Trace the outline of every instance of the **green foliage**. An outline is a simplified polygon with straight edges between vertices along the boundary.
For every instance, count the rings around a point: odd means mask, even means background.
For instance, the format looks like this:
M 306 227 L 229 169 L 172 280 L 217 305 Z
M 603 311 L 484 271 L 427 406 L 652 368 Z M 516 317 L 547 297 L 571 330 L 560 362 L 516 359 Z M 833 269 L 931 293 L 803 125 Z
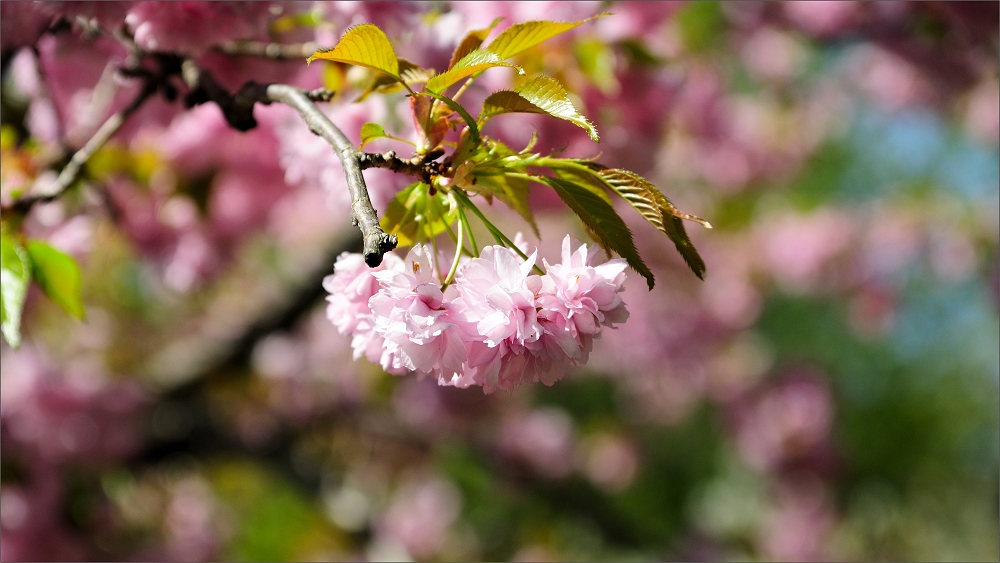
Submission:
M 326 60 L 362 66 L 383 72 L 401 82 L 399 61 L 393 48 L 385 34 L 376 26 L 372 24 L 361 24 L 349 28 L 335 47 L 331 49 L 320 49 L 306 60 L 308 64 L 317 59 Z
M 531 21 L 516 24 L 507 29 L 489 44 L 487 50 L 494 52 L 502 58 L 506 59 L 514 56 L 549 39 L 590 21 L 608 14 L 602 14 L 576 22 Z
M 703 278 L 705 267 L 704 262 L 691 242 L 685 230 L 682 219 L 686 219 L 698 222 L 707 228 L 711 228 L 710 224 L 703 219 L 678 211 L 664 194 L 649 182 L 640 176 L 627 170 L 615 169 L 601 169 L 597 174 L 608 186 L 624 199 L 655 227 L 671 239 L 687 264 L 699 278 Z
M 389 204 L 380 222 L 385 233 L 397 235 L 400 245 L 409 246 L 436 236 L 444 231 L 458 219 L 457 208 L 447 195 L 439 191 L 433 194 L 429 186 L 418 182 L 401 191 Z
M 81 275 L 79 266 L 72 257 L 60 251 L 41 241 L 27 241 L 26 249 L 31 261 L 33 278 L 45 294 L 68 313 L 81 321 L 84 317 L 84 310 L 81 297 Z
M 480 115 L 480 121 L 484 122 L 494 116 L 504 113 L 522 112 L 533 113 L 542 113 L 571 122 L 586 130 L 592 141 L 599 142 L 599 135 L 593 124 L 574 107 L 567 92 L 557 80 L 541 75 L 534 75 L 515 87 L 513 91 L 501 91 L 493 94 L 485 100 Z
M 503 19 L 498 17 L 486 28 L 470 31 L 463 39 L 456 48 L 453 54 L 448 67 L 449 70 L 455 67 L 457 63 L 470 53 L 480 47 L 490 32 Z
M 379 138 L 385 138 L 389 137 L 382 126 L 375 123 L 368 122 L 362 126 L 360 134 L 361 139 L 359 148 L 363 148 L 365 144 L 366 144 L 372 140 Z
M 17 240 L 4 231 L 0 235 L 0 321 L 2 328 L 2 332 L 7 341 L 14 349 L 20 345 L 20 326 L 21 316 L 31 276 L 31 263 L 28 254 Z
M 725 19 L 720 2 L 708 1 L 696 1 L 686 5 L 675 15 L 682 41 L 686 49 L 692 52 L 706 51 L 717 44 L 720 38 L 724 36 Z
M 463 79 L 493 67 L 507 67 L 516 69 L 520 75 L 524 72 L 521 68 L 511 63 L 506 62 L 502 57 L 490 51 L 477 49 L 469 53 L 447 71 L 432 78 L 426 83 L 426 89 L 432 92 L 440 93 L 453 84 Z
M 425 69 L 403 58 L 398 58 L 399 78 L 380 72 L 373 76 L 370 83 L 354 101 L 361 102 L 373 93 L 389 94 L 400 90 L 405 87 L 411 87 L 420 83 L 426 82 L 434 75 L 434 71 L 430 69 Z
M 474 212 L 500 244 L 511 246 L 510 240 L 482 215 L 463 191 L 499 200 L 522 216 L 537 235 L 538 229 L 528 201 L 532 182 L 551 187 L 582 221 L 584 226 L 605 249 L 619 254 L 653 286 L 653 275 L 638 254 L 629 228 L 615 210 L 609 192 L 623 198 L 673 242 L 693 272 L 701 279 L 706 271 L 704 263 L 684 230 L 684 218 L 711 227 L 706 221 L 677 210 L 667 197 L 648 181 L 629 171 L 608 169 L 596 163 L 577 159 L 560 159 L 530 152 L 535 140 L 520 153 L 481 135 L 481 129 L 491 118 L 508 113 L 536 113 L 566 120 L 584 129 L 594 142 L 600 142 L 596 126 L 574 106 L 570 94 L 557 79 L 538 74 L 518 79 L 512 89 L 495 92 L 484 101 L 477 120 L 457 101 L 468 87 L 484 70 L 499 67 L 515 68 L 522 75 L 524 70 L 507 60 L 547 40 L 603 15 L 575 22 L 532 21 L 511 25 L 484 48 L 484 41 L 500 20 L 467 34 L 453 52 L 447 71 L 437 74 L 397 57 L 386 35 L 373 25 L 352 26 L 333 49 L 321 50 L 309 58 L 363 66 L 379 71 L 357 100 L 376 92 L 389 93 L 404 87 L 411 91 L 410 106 L 417 129 L 416 155 L 441 154 L 448 131 L 465 123 L 454 149 L 431 179 L 432 187 L 420 182 L 400 192 L 388 207 L 380 223 L 385 231 L 396 236 L 403 247 L 440 235 L 458 220 L 460 207 Z M 591 41 L 585 50 L 593 74 L 600 75 L 604 89 L 617 86 L 608 80 L 613 78 L 613 52 Z M 395 138 L 377 124 L 367 122 L 361 129 L 361 146 L 376 138 Z M 466 80 L 453 95 L 444 95 L 447 88 Z M 423 90 L 415 93 L 411 87 L 425 82 Z M 539 174 L 537 168 L 548 168 L 550 174 Z M 463 221 L 463 233 L 469 228 Z
M 604 248 L 613 250 L 625 259 L 632 268 L 646 279 L 650 290 L 654 284 L 654 276 L 642 260 L 634 244 L 631 231 L 614 209 L 607 195 L 600 188 L 576 182 L 571 179 L 555 177 L 546 177 L 542 180 L 554 189 L 562 200 L 578 215 Z

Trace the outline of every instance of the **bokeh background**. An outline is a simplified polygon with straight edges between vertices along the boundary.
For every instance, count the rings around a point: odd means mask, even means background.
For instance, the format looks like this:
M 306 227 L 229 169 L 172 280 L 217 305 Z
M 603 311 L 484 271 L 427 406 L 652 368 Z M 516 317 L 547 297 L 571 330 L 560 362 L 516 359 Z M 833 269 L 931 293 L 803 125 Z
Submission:
M 715 228 L 688 227 L 708 266 L 704 282 L 689 273 L 667 240 L 641 221 L 631 221 L 639 249 L 658 277 L 652 292 L 633 274 L 624 293 L 632 318 L 598 342 L 590 363 L 551 387 L 533 386 L 491 395 L 385 374 L 375 365 L 351 360 L 349 344 L 326 318 L 321 283 L 339 252 L 360 248 L 336 158 L 289 110 L 258 107 L 259 128 L 245 134 L 230 130 L 212 104 L 188 110 L 159 96 L 144 106 L 88 166 L 86 180 L 63 199 L 33 208 L 23 228 L 80 259 L 88 321 L 76 322 L 33 289 L 27 302 L 20 350 L 2 346 L 0 515 L 2 560 L 620 560 L 997 560 L 1000 355 L 998 213 L 998 4 L 994 2 L 486 3 L 18 3 L 2 2 L 2 198 L 57 169 L 58 156 L 81 145 L 139 86 L 114 74 L 126 52 L 106 31 L 126 26 L 142 47 L 189 54 L 231 91 L 249 79 L 345 90 L 326 111 L 356 142 L 361 123 L 375 120 L 403 137 L 413 131 L 401 93 L 351 103 L 366 75 L 332 65 L 228 55 L 218 46 L 235 39 L 333 45 L 348 25 L 373 22 L 387 32 L 400 56 L 440 70 L 465 32 L 503 15 L 505 25 L 531 19 L 573 20 L 614 12 L 522 55 L 519 64 L 561 78 L 603 135 L 599 146 L 573 125 L 541 116 L 499 117 L 484 131 L 519 148 L 537 130 L 542 150 L 559 149 L 645 174 L 682 209 L 710 220 Z M 564 233 L 587 240 L 580 226 L 550 194 L 535 193 L 544 255 L 555 258 Z M 372 170 L 366 173 L 378 209 L 410 180 Z M 495 68 L 463 99 L 471 104 L 510 82 L 511 71 Z M 489 212 L 512 233 L 527 226 L 495 207 Z

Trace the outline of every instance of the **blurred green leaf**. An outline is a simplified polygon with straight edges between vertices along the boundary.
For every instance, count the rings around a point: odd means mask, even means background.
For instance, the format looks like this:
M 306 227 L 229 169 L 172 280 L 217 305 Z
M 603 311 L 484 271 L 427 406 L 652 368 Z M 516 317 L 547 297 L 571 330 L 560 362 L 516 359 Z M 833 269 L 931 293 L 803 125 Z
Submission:
M 33 278 L 46 295 L 67 312 L 78 319 L 83 320 L 85 315 L 81 296 L 81 274 L 79 266 L 74 258 L 56 249 L 44 242 L 36 240 L 26 242 L 26 249 L 31 261 Z
M 720 42 L 723 38 L 726 23 L 721 4 L 715 1 L 697 1 L 686 4 L 675 16 L 675 20 L 680 32 L 682 42 L 687 50 L 693 52 L 701 52 L 707 50 Z
M 631 231 L 609 202 L 601 187 L 579 183 L 575 181 L 557 177 L 541 177 L 542 181 L 554 188 L 560 198 L 580 217 L 586 227 L 595 235 L 597 240 L 604 248 L 612 250 L 625 259 L 632 268 L 646 279 L 649 289 L 654 287 L 654 276 L 642 260 L 634 244 Z
M 613 48 L 603 41 L 595 38 L 582 40 L 575 43 L 574 48 L 574 53 L 582 71 L 593 84 L 603 93 L 607 95 L 615 94 L 621 88 L 615 75 L 616 59 Z
M 349 28 L 335 47 L 328 49 L 319 50 L 307 59 L 308 64 L 317 59 L 326 60 L 362 66 L 383 72 L 397 80 L 401 80 L 399 73 L 399 61 L 391 44 L 385 34 L 377 26 L 370 24 L 361 24 Z
M 281 476 L 248 460 L 235 460 L 215 465 L 209 472 L 217 497 L 233 511 L 235 528 L 223 559 L 246 561 L 274 561 L 311 560 L 321 554 L 343 550 L 347 542 L 343 534 L 327 522 L 313 501 Z
M 399 79 L 393 76 L 380 72 L 373 76 L 370 83 L 353 102 L 361 102 L 373 93 L 389 94 L 398 91 L 403 88 L 404 83 L 410 86 L 428 81 L 434 74 L 433 69 L 425 69 L 403 58 L 398 58 Z
M 0 235 L 0 324 L 4 336 L 12 348 L 18 348 L 21 340 L 20 329 L 20 324 L 22 312 L 32 271 L 29 255 L 14 237 L 3 231 Z

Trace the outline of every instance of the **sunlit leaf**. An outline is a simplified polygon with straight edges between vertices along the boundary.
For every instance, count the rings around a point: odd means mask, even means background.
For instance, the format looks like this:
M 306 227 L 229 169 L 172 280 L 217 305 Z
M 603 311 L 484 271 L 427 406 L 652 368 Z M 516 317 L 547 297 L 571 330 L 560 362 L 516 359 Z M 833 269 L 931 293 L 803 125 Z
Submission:
M 74 258 L 41 241 L 34 240 L 26 242 L 26 249 L 31 261 L 33 278 L 46 295 L 71 315 L 82 320 L 84 316 L 84 310 L 81 296 L 81 274 L 79 266 Z
M 541 75 L 534 75 L 512 90 L 500 91 L 490 95 L 484 102 L 480 115 L 480 123 L 502 113 L 542 113 L 572 122 L 585 130 L 593 141 L 599 142 L 599 135 L 593 124 L 574 107 L 568 93 L 557 80 Z
M 448 67 L 448 70 L 452 68 L 469 53 L 479 48 L 492 29 L 504 18 L 498 17 L 486 28 L 475 30 L 468 33 L 454 51 Z
M 712 226 L 704 219 L 678 211 L 665 195 L 647 180 L 630 171 L 618 169 L 604 169 L 598 171 L 599 176 L 604 179 L 605 183 L 638 211 L 643 217 L 671 239 L 689 267 L 699 278 L 703 278 L 705 271 L 705 264 L 687 235 L 682 219 L 698 222 L 708 228 Z
M 426 89 L 432 92 L 440 93 L 453 84 L 472 75 L 493 67 L 506 67 L 515 68 L 519 74 L 523 74 L 523 70 L 511 63 L 506 62 L 503 58 L 492 52 L 478 49 L 469 53 L 447 71 L 432 78 L 426 83 Z
M 428 185 L 417 182 L 402 191 L 390 202 L 380 221 L 380 225 L 387 234 L 397 235 L 399 246 L 411 246 L 416 243 L 433 237 L 445 231 L 448 225 L 454 224 L 458 217 L 457 208 L 451 205 L 447 195 L 439 191 L 431 196 Z
M 582 24 L 607 14 L 602 14 L 576 22 L 530 21 L 513 25 L 504 31 L 487 46 L 486 50 L 495 53 L 503 59 L 509 58 L 564 32 L 568 31 Z
M 642 260 L 634 244 L 631 231 L 609 202 L 598 194 L 604 191 L 600 186 L 588 185 L 557 177 L 542 177 L 541 180 L 555 189 L 560 198 L 576 213 L 602 246 L 612 250 L 625 259 L 632 268 L 646 279 L 649 289 L 653 288 L 654 276 Z
M 375 139 L 388 137 L 388 135 L 385 131 L 382 126 L 375 123 L 367 122 L 361 127 L 360 136 L 360 144 L 359 148 L 363 148 L 365 144 Z
M 14 238 L 3 232 L 0 236 L 0 327 L 4 336 L 11 347 L 16 348 L 20 345 L 20 326 L 21 316 L 31 276 L 31 263 L 28 254 L 24 249 Z
M 373 93 L 389 94 L 401 90 L 404 84 L 411 86 L 428 81 L 435 74 L 433 69 L 425 69 L 403 58 L 398 58 L 399 78 L 380 72 L 375 73 L 368 85 L 353 102 L 359 102 L 364 100 Z
M 385 34 L 377 26 L 370 24 L 361 24 L 349 28 L 335 47 L 328 49 L 320 49 L 306 60 L 310 63 L 314 60 L 319 59 L 345 63 L 362 66 L 383 72 L 397 80 L 401 80 L 399 73 L 399 62 L 392 46 Z

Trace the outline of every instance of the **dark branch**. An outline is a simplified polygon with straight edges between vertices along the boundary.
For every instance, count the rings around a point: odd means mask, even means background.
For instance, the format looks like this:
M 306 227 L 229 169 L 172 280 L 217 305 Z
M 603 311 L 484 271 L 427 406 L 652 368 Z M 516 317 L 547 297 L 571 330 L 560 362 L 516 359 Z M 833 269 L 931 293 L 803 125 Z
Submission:
M 413 176 L 418 178 L 427 185 L 432 185 L 433 177 L 441 174 L 441 167 L 439 163 L 432 161 L 441 154 L 432 152 L 426 155 L 419 155 L 409 160 L 404 160 L 397 157 L 393 150 L 383 154 L 373 153 L 361 153 L 361 169 L 376 168 L 388 169 L 394 172 Z

